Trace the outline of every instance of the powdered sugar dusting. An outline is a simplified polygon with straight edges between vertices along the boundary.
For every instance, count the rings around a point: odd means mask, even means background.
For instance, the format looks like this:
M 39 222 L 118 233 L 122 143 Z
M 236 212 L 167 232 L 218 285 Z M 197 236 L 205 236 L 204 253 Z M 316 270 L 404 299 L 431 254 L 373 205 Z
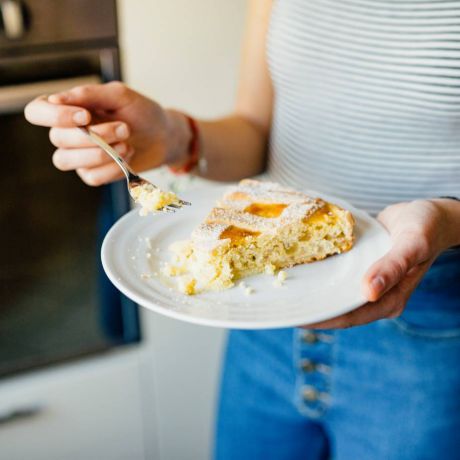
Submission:
M 303 193 L 287 187 L 284 187 L 279 184 L 271 182 L 262 182 L 250 179 L 242 180 L 238 186 L 230 188 L 228 192 L 224 195 L 223 200 L 226 204 L 233 202 L 244 201 L 247 203 L 255 203 L 253 202 L 271 204 L 278 203 L 287 204 L 310 201 L 314 202 L 314 198 L 308 196 Z
M 225 225 L 226 228 L 231 225 L 253 231 L 268 232 L 275 230 L 279 225 L 279 219 L 273 218 L 266 218 L 236 209 L 226 208 L 228 209 L 220 208 L 214 208 L 209 215 L 206 222 L 216 222 Z
M 192 232 L 191 238 L 195 246 L 199 247 L 204 250 L 211 250 L 224 243 L 224 240 L 219 239 L 222 232 L 229 226 L 226 224 L 214 223 L 207 220 Z
M 239 185 L 230 189 L 219 203 L 221 207 L 213 208 L 203 224 L 198 227 L 192 234 L 192 241 L 202 249 L 211 250 L 227 241 L 221 239 L 221 235 L 229 226 L 233 226 L 263 234 L 276 233 L 280 227 L 298 222 L 311 215 L 326 204 L 323 200 L 310 197 L 305 194 L 272 182 L 262 182 L 250 179 L 242 180 Z M 243 211 L 252 203 L 263 204 L 280 204 L 287 205 L 279 217 L 264 217 Z
M 285 225 L 308 217 L 319 209 L 325 205 L 325 201 L 318 199 L 305 202 L 301 202 L 293 203 L 285 208 L 282 213 L 279 220 L 279 225 Z

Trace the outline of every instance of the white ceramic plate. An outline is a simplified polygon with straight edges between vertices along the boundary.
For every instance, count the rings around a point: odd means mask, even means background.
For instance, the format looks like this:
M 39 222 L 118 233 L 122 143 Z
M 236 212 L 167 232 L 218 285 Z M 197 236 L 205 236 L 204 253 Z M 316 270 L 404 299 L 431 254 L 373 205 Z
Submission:
M 387 252 L 390 246 L 389 236 L 380 224 L 366 213 L 356 209 L 342 200 L 309 191 L 312 196 L 320 196 L 351 210 L 356 220 L 356 243 L 352 251 L 310 264 L 300 265 L 287 270 L 289 276 L 283 286 L 275 288 L 273 276 L 263 274 L 245 278 L 245 284 L 254 288 L 254 294 L 248 295 L 238 286 L 222 292 L 213 292 L 190 296 L 184 295 L 171 288 L 167 278 L 153 275 L 160 272 L 160 265 L 170 259 L 168 247 L 172 242 L 188 238 L 192 230 L 200 223 L 223 192 L 223 186 L 190 191 L 184 197 L 194 205 L 172 214 L 162 214 L 140 217 L 137 210 L 133 210 L 118 221 L 107 234 L 102 247 L 102 263 L 109 278 L 120 291 L 141 305 L 161 314 L 189 322 L 217 327 L 253 329 L 287 327 L 311 323 L 331 318 L 362 305 L 365 301 L 361 292 L 361 279 L 369 266 Z

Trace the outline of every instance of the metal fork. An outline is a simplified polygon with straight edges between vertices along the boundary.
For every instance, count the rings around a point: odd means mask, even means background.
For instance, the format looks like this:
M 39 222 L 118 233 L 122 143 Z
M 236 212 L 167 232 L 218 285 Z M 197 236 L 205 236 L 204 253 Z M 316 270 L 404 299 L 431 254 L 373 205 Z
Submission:
M 115 149 L 108 144 L 103 138 L 87 127 L 80 127 L 79 129 L 84 133 L 97 145 L 111 157 L 116 162 L 123 172 L 126 177 L 128 190 L 131 196 L 133 196 L 131 192 L 136 187 L 147 184 L 157 189 L 158 187 L 147 180 L 141 177 L 132 170 L 129 166 L 118 154 Z M 162 208 L 158 209 L 158 211 L 164 211 L 173 212 L 185 205 L 189 206 L 191 203 L 180 199 L 178 204 L 171 204 Z

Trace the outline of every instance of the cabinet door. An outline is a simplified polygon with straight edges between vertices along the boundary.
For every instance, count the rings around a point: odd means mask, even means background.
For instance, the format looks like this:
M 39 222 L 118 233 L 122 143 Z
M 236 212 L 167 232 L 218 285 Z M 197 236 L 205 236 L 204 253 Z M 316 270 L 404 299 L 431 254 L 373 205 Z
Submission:
M 138 349 L 134 349 L 110 354 L 88 361 L 11 379 L 0 384 L 0 455 L 1 459 L 16 460 L 32 459 L 37 460 L 140 460 L 146 458 L 143 433 L 142 408 L 140 389 Z

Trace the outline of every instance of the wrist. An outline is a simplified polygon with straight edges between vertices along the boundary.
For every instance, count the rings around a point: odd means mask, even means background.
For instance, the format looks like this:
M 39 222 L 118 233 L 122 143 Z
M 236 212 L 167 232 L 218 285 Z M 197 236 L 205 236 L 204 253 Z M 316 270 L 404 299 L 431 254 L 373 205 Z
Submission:
M 184 161 L 171 163 L 168 165 L 171 172 L 181 175 L 190 173 L 197 168 L 203 171 L 206 167 L 204 159 L 200 157 L 201 147 L 199 128 L 198 124 L 195 119 L 185 114 L 181 114 L 187 123 L 188 129 L 190 135 L 185 157 Z
M 178 166 L 186 162 L 188 153 L 188 148 L 193 135 L 186 117 L 183 113 L 172 109 L 166 110 L 167 122 L 167 143 L 165 163 L 170 166 Z
M 444 230 L 442 233 L 442 237 L 444 249 L 448 249 L 460 245 L 460 201 L 448 198 L 438 198 L 430 200 L 437 205 L 440 210 L 442 218 L 441 225 Z

